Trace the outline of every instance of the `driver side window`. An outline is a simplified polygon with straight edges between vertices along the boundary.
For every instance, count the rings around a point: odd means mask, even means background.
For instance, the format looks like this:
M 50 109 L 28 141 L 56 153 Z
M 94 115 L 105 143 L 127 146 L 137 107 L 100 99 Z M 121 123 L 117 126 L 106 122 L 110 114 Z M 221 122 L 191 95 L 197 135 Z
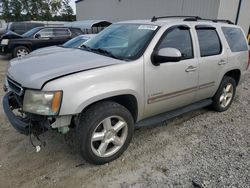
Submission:
M 163 48 L 175 48 L 179 50 L 182 54 L 183 57 L 182 58 L 183 60 L 187 59 L 191 59 L 194 57 L 193 54 L 193 49 L 191 35 L 189 28 L 184 26 L 179 26 L 181 27 L 175 27 L 171 29 L 166 31 L 161 40 L 160 44 L 159 44 L 157 49 L 159 50 Z
M 46 28 L 48 29 L 43 29 L 39 31 L 36 35 L 38 34 L 41 36 L 38 38 L 49 38 L 54 37 L 53 30 L 52 28 Z

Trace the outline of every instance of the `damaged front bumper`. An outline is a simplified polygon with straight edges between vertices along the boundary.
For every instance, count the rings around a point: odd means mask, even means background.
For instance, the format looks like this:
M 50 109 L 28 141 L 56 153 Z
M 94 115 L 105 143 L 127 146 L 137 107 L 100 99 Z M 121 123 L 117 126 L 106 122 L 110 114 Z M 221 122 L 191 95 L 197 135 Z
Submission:
M 11 124 L 16 130 L 22 134 L 27 135 L 31 134 L 32 133 L 39 135 L 45 132 L 49 129 L 50 129 L 51 125 L 52 122 L 48 119 L 48 117 L 38 115 L 28 114 L 22 112 L 21 105 L 15 93 L 9 92 L 4 96 L 3 101 L 3 108 L 6 115 L 8 119 Z

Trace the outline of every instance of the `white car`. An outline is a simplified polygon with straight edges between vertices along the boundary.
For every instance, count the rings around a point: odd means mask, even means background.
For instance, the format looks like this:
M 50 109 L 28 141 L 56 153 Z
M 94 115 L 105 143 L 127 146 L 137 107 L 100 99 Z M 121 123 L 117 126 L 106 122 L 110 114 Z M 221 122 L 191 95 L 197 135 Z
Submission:
M 5 113 L 13 127 L 21 133 L 28 135 L 32 133 L 36 135 L 41 134 L 47 130 L 56 129 L 61 133 L 65 134 L 71 129 L 75 129 L 79 149 L 83 158 L 93 164 L 103 164 L 116 159 L 126 150 L 132 138 L 135 126 L 146 126 L 150 124 L 158 124 L 176 116 L 210 105 L 215 111 L 222 112 L 227 110 L 233 102 L 236 92 L 236 88 L 246 75 L 250 62 L 247 41 L 241 28 L 228 21 L 202 19 L 198 17 L 172 17 L 156 18 L 150 20 L 140 20 L 120 22 L 111 25 L 92 39 L 88 41 L 80 48 L 61 48 L 65 51 L 37 56 L 28 56 L 11 62 L 7 72 L 6 85 L 8 92 L 3 99 L 3 104 Z

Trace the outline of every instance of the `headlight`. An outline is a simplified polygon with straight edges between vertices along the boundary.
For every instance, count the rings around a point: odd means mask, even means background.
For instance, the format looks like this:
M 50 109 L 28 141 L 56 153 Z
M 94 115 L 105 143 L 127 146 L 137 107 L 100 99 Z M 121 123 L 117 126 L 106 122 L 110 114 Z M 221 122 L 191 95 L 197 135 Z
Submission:
M 1 44 L 4 45 L 8 45 L 9 41 L 9 39 L 2 39 Z
M 32 90 L 26 90 L 25 92 L 23 106 L 23 111 L 41 115 L 57 115 L 59 112 L 60 107 L 62 98 L 62 91 L 58 91 L 52 92 L 51 91 L 47 92 Z

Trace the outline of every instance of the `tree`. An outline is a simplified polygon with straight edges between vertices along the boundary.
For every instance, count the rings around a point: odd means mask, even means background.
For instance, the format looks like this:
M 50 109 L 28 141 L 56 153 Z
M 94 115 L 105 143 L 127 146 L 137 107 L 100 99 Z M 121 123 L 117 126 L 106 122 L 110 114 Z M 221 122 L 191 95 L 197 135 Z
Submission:
M 18 0 L 10 0 L 9 6 L 10 4 L 10 9 L 12 16 L 12 18 L 16 21 L 20 21 L 22 20 L 22 16 L 21 12 L 22 8 L 22 3 Z
M 70 5 L 70 0 L 63 0 L 62 3 L 62 9 L 61 13 L 62 11 L 62 16 L 64 17 L 66 21 L 72 21 L 73 10 L 71 6 Z
M 40 20 L 48 21 L 52 20 L 57 21 L 55 20 L 67 21 L 71 21 L 75 20 L 75 16 L 73 14 L 73 10 L 70 6 L 70 0 L 2 0 L 2 7 L 3 11 L 1 17 L 7 21 L 19 21 Z
M 5 21 L 10 21 L 12 18 L 10 10 L 10 5 L 9 0 L 2 0 L 2 15 L 3 19 L 7 20 Z

